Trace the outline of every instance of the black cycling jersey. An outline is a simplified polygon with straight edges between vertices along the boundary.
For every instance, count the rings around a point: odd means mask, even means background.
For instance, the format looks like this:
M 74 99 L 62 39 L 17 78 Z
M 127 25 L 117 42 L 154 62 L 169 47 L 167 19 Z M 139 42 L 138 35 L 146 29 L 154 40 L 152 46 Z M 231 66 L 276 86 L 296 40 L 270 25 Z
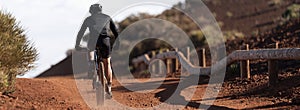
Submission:
M 118 33 L 115 25 L 111 18 L 107 15 L 102 13 L 96 13 L 98 14 L 94 14 L 86 19 L 84 22 L 83 26 L 88 27 L 90 31 L 90 34 L 92 34 L 96 36 L 98 35 L 107 36 L 108 36 L 108 30 L 110 29 L 116 37 L 117 35 L 118 37 Z
M 95 47 L 98 46 L 105 46 L 100 48 L 102 48 L 102 50 L 106 51 L 104 57 L 108 57 L 110 54 L 110 44 L 107 43 L 108 39 L 105 40 L 106 37 L 110 37 L 108 33 L 110 29 L 116 38 L 118 35 L 117 29 L 115 25 L 110 16 L 107 15 L 100 12 L 98 13 L 92 14 L 92 15 L 85 19 L 79 32 L 78 33 L 76 44 L 79 44 L 83 35 L 87 28 L 89 28 L 90 34 L 90 36 L 88 42 L 88 49 L 92 51 L 93 50 L 95 50 Z

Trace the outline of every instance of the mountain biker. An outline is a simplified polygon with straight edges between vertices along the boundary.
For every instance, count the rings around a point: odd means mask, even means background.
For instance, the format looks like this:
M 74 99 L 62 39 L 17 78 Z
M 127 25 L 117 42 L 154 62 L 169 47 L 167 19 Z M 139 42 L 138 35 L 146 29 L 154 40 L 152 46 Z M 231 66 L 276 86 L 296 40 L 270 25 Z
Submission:
M 89 57 L 89 64 L 90 68 L 94 63 L 93 53 L 96 48 L 95 47 L 99 48 L 100 50 L 100 54 L 99 56 L 103 58 L 105 76 L 107 80 L 107 91 L 108 95 L 112 96 L 111 88 L 112 84 L 112 71 L 110 62 L 111 58 L 110 53 L 111 55 L 111 47 L 110 43 L 109 28 L 116 38 L 118 37 L 118 32 L 116 27 L 110 16 L 107 15 L 102 13 L 102 6 L 99 4 L 94 4 L 90 6 L 90 10 L 89 11 L 91 14 L 91 16 L 87 17 L 84 21 L 79 32 L 78 33 L 75 47 L 76 49 L 80 49 L 79 45 L 82 38 L 87 28 L 89 28 L 90 35 L 89 36 L 87 48 L 88 48 L 90 54 Z M 117 44 L 115 45 L 118 45 L 118 41 Z

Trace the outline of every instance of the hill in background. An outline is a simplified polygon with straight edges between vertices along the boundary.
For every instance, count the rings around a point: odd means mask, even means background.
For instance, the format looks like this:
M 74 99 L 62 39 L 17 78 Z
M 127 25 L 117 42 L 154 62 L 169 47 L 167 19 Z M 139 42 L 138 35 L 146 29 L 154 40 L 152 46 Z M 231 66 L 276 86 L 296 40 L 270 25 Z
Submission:
M 300 3 L 299 0 L 204 0 L 204 2 L 216 18 L 216 19 L 222 30 L 225 38 L 227 41 L 231 41 L 237 38 L 240 39 L 244 39 L 244 37 L 250 37 L 263 36 L 259 34 L 261 34 L 265 32 L 269 32 L 279 26 L 283 24 L 288 20 L 283 17 L 288 11 L 290 7 L 294 4 Z M 136 15 L 132 15 L 127 18 L 119 23 L 120 29 L 122 30 L 133 23 L 137 21 L 149 18 L 157 18 L 161 19 L 166 20 L 175 24 L 183 30 L 191 39 L 196 47 L 196 48 L 200 48 L 207 47 L 206 39 L 199 27 L 194 23 L 192 19 L 179 10 L 189 10 L 190 12 L 194 12 L 203 8 L 196 5 L 195 0 L 186 0 L 186 3 L 180 3 L 176 5 L 172 8 L 163 12 L 160 14 L 155 16 L 143 13 Z M 136 48 L 132 52 L 134 57 L 145 53 L 151 50 L 156 50 L 160 48 L 170 48 L 169 46 L 163 45 L 159 45 L 159 41 L 150 40 L 136 46 Z M 141 33 L 158 33 L 149 28 L 142 31 L 138 30 L 144 27 L 142 27 L 131 33 L 133 33 L 136 35 L 143 35 Z M 157 46 L 148 46 L 153 44 L 153 42 L 158 42 Z M 234 47 L 227 47 L 230 48 L 238 49 L 235 45 Z M 160 25 L 160 27 L 164 27 L 166 25 Z M 201 16 L 201 13 L 195 13 L 198 14 Z M 197 19 L 203 19 L 202 17 Z M 227 46 L 233 46 L 232 44 Z M 259 45 L 264 45 L 262 44 L 256 44 Z

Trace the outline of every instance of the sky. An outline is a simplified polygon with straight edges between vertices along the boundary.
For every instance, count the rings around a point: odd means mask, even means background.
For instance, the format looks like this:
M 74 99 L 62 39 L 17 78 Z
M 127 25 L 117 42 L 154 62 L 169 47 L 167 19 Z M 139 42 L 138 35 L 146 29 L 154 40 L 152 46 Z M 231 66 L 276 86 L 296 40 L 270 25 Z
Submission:
M 103 12 L 108 15 L 112 16 L 114 21 L 120 21 L 128 16 L 132 14 L 136 14 L 142 12 L 146 12 L 152 14 L 158 14 L 165 10 L 169 8 L 176 3 L 186 1 L 184 0 L 152 0 L 150 3 L 149 0 L 83 0 L 0 0 L 0 10 L 7 12 L 12 13 L 20 23 L 21 26 L 26 30 L 25 33 L 27 36 L 28 40 L 30 40 L 37 49 L 39 54 L 38 60 L 35 62 L 36 68 L 32 70 L 25 74 L 24 78 L 33 78 L 57 63 L 66 57 L 66 51 L 74 48 L 77 33 L 84 19 L 90 14 L 88 12 L 90 4 L 99 3 L 103 6 Z

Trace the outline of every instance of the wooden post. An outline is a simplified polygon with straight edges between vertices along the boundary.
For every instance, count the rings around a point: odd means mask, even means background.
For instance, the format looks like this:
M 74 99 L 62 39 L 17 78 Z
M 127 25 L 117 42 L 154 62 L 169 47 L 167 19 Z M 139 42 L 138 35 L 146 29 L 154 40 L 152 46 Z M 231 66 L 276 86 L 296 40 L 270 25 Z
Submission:
M 173 60 L 173 64 L 172 62 L 173 67 L 173 71 L 174 73 L 178 72 L 179 68 L 179 62 L 177 58 L 176 58 L 174 59 Z M 178 48 L 175 48 L 176 53 L 178 50 Z
M 185 55 L 188 62 L 190 62 L 190 47 L 187 47 L 186 50 L 186 55 Z M 184 66 L 180 65 L 181 67 L 181 72 L 184 73 L 188 73 L 188 71 L 184 68 L 182 67 Z
M 276 60 L 269 60 L 268 62 L 268 66 L 269 80 L 269 86 L 276 86 L 276 85 L 278 82 L 278 70 L 279 72 L 278 65 L 278 61 Z M 279 47 L 279 43 L 277 41 L 276 45 L 276 49 L 280 48 Z
M 202 50 L 202 66 L 205 67 L 206 67 L 206 51 L 204 47 Z
M 186 50 L 186 57 L 188 62 L 192 61 L 190 59 L 190 47 L 187 47 Z M 181 64 L 181 69 L 185 72 L 183 73 L 188 73 L 188 71 L 184 68 L 183 67 Z
M 166 63 L 167 73 L 171 73 L 171 59 L 166 59 Z M 169 52 L 169 49 L 167 49 L 166 52 Z
M 241 78 L 250 78 L 251 77 L 250 74 L 250 61 L 248 60 L 244 61 L 240 61 L 240 68 Z M 247 43 L 246 48 L 246 50 L 249 50 L 249 46 Z
M 150 69 L 151 73 L 155 73 L 156 71 L 156 67 L 155 63 L 152 62 L 151 67 L 151 71 Z M 150 58 L 154 58 L 156 54 L 156 52 L 155 51 L 151 51 L 151 55 L 152 57 Z
M 158 70 L 158 74 L 162 74 L 163 72 L 162 66 L 162 62 L 159 61 L 158 64 L 158 68 L 157 66 Z M 159 54 L 162 54 L 163 53 L 163 49 L 160 49 L 159 52 Z
M 190 47 L 187 47 L 186 50 L 187 54 L 186 52 L 186 57 L 189 62 L 190 60 Z

